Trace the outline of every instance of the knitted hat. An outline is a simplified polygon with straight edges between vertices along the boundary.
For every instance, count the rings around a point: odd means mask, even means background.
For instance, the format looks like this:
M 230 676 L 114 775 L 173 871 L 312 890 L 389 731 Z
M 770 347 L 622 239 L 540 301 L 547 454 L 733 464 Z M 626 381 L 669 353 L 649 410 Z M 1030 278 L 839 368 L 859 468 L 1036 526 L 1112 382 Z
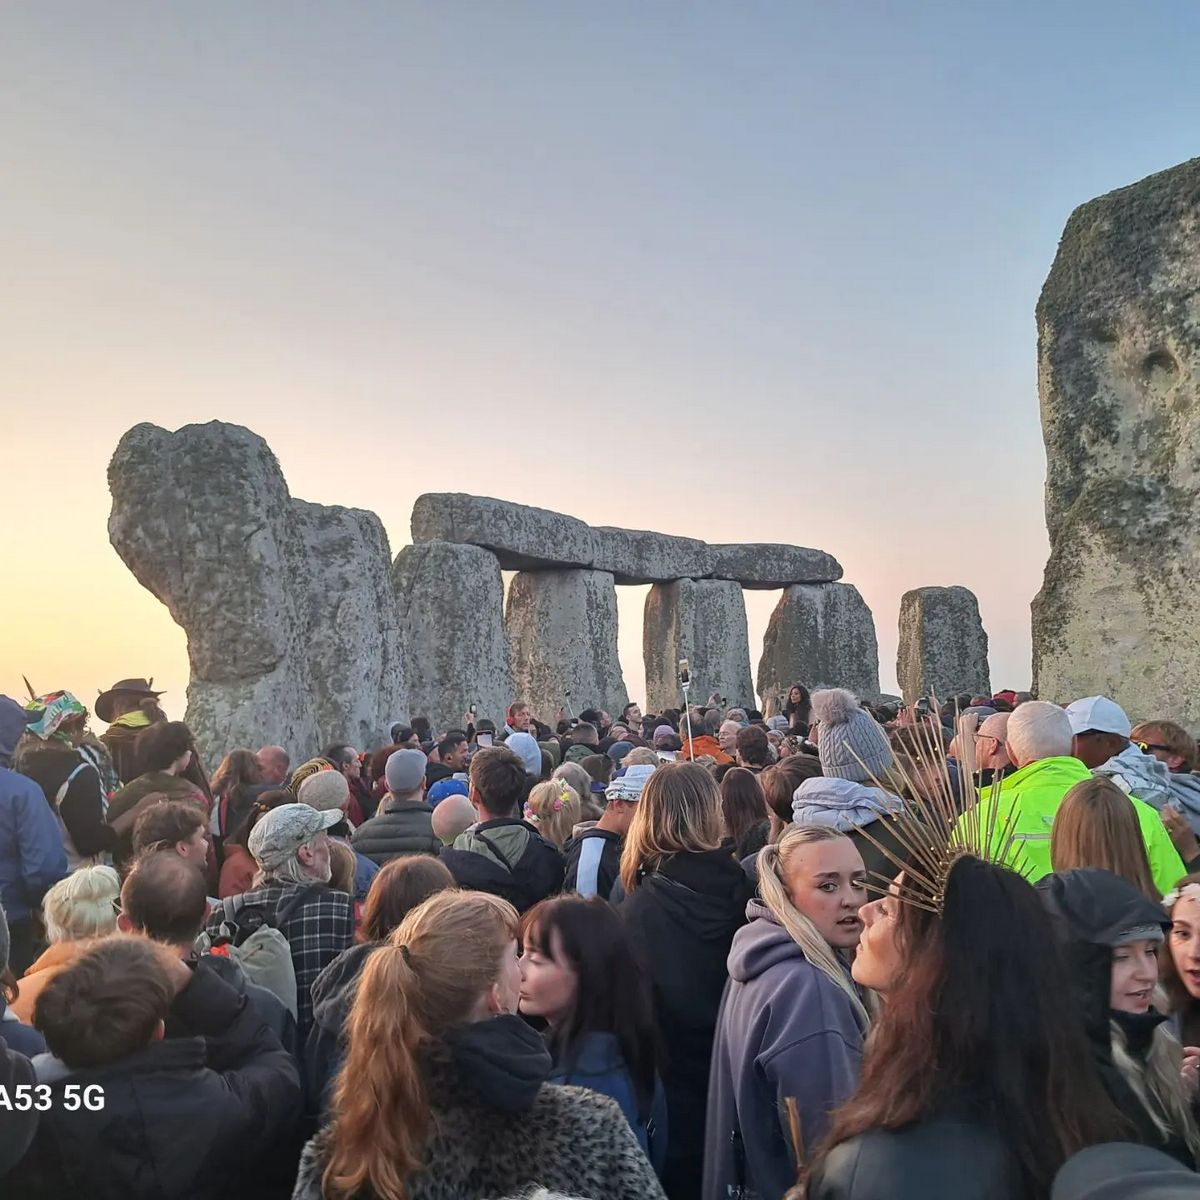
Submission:
M 861 783 L 881 775 L 893 765 L 894 759 L 884 730 L 861 705 L 853 693 L 845 689 L 827 689 L 812 693 L 811 701 L 813 718 L 818 722 L 818 752 L 824 775 Z
M 319 772 L 333 772 L 333 766 L 328 760 L 321 758 L 309 760 L 299 765 L 292 771 L 287 784 L 287 789 L 297 795 L 301 784 L 311 776 Z
M 646 783 L 656 767 L 648 764 L 636 764 L 626 769 L 621 776 L 611 781 L 604 790 L 605 799 L 635 802 L 639 800 Z
M 521 759 L 526 773 L 540 779 L 542 768 L 541 749 L 534 737 L 530 734 L 525 732 L 518 732 L 509 736 L 505 744 L 510 749 Z
M 607 752 L 615 764 L 619 765 L 627 754 L 631 752 L 634 748 L 633 743 L 623 740 L 612 743 Z
M 397 796 L 409 795 L 418 790 L 426 776 L 428 761 L 424 753 L 414 749 L 402 749 L 393 752 L 388 758 L 385 767 L 385 778 L 389 792 Z
M 657 747 L 663 739 L 669 739 L 677 736 L 675 730 L 669 725 L 665 724 L 661 724 L 654 729 L 652 738 L 653 744 Z
M 320 811 L 325 812 L 344 809 L 349 797 L 349 784 L 341 772 L 331 770 L 315 773 L 303 780 L 297 792 L 298 801 Z

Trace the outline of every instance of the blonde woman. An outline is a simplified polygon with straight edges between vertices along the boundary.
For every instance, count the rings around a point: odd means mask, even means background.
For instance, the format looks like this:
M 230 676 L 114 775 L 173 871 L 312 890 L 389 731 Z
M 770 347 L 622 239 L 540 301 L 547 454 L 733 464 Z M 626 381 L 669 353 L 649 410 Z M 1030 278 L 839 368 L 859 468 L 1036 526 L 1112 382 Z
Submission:
M 733 855 L 733 844 L 724 840 L 720 789 L 704 766 L 679 762 L 660 766 L 650 776 L 641 792 L 622 852 L 620 879 L 612 895 L 651 974 L 657 1026 L 666 1052 L 663 1082 L 667 1097 L 669 1138 L 663 1182 L 670 1197 L 695 1197 L 701 1186 L 706 1098 L 716 1021 L 727 976 L 726 961 L 735 931 L 746 922 L 745 910 L 754 888 Z
M 52 978 L 68 967 L 89 948 L 94 939 L 115 932 L 120 891 L 120 879 L 116 870 L 108 865 L 83 866 L 58 882 L 44 895 L 42 911 L 49 947 L 29 968 L 19 982 L 19 995 L 10 1007 L 20 1020 L 31 1023 L 37 997 Z
M 581 805 L 575 790 L 566 779 L 558 778 L 537 784 L 532 788 L 524 806 L 524 819 L 535 827 L 542 836 L 561 850 L 564 844 L 571 835 L 574 826 L 580 819 Z
M 521 1193 L 534 1183 L 599 1200 L 638 1200 L 663 1196 L 657 1180 L 621 1110 L 611 1099 L 580 1088 L 550 1085 L 551 1057 L 541 1036 L 515 1014 L 521 986 L 517 913 L 507 902 L 482 892 L 442 891 L 422 903 L 372 952 L 364 966 L 346 1026 L 347 1054 L 334 1088 L 331 1123 L 305 1147 L 292 1200 L 475 1200 Z
M 750 900 L 747 910 L 749 924 L 736 932 L 728 959 L 729 979 L 718 1020 L 708 1101 L 703 1197 L 718 1200 L 737 1193 L 779 1197 L 796 1181 L 798 1169 L 781 1098 L 795 1098 L 805 1146 L 816 1146 L 828 1128 L 830 1113 L 851 1097 L 858 1079 L 869 1015 L 844 957 L 856 948 L 863 926 L 859 911 L 867 899 L 864 861 L 851 839 L 829 828 L 789 827 L 778 843 L 765 847 L 758 858 L 760 899 Z

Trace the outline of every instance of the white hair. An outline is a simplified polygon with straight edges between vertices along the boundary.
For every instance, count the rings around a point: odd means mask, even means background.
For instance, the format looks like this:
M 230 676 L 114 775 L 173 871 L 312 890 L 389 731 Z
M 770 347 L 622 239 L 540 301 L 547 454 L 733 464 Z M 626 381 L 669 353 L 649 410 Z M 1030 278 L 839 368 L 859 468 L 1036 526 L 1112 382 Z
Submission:
M 120 877 L 112 866 L 94 865 L 80 868 L 51 887 L 44 896 L 42 908 L 48 940 L 52 943 L 80 940 L 110 934 L 116 929 L 117 915 L 116 905 L 120 894 Z
M 1006 732 L 1006 742 L 1010 759 L 1017 768 L 1043 759 L 1071 754 L 1073 736 L 1069 717 L 1063 708 L 1046 701 L 1029 701 L 1019 706 L 1009 717 Z
M 294 883 L 306 886 L 313 883 L 329 884 L 332 876 L 332 866 L 328 863 L 324 871 L 316 872 L 301 862 L 298 856 L 301 849 L 307 848 L 310 852 L 314 851 L 317 843 L 325 831 L 321 830 L 301 846 L 283 863 L 268 870 L 260 868 L 252 883 L 252 887 L 257 888 L 273 883 L 280 884 Z

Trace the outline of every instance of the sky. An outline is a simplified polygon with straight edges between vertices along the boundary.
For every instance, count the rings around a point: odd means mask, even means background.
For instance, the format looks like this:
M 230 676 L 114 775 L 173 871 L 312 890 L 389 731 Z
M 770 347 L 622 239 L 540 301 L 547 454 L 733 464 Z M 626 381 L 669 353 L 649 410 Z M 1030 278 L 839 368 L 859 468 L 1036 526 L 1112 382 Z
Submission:
M 42 0 L 0 8 L 0 469 L 6 501 L 0 503 L 0 693 L 68 687 L 88 701 L 119 676 L 152 675 L 178 717 L 187 678 L 186 638 L 108 546 L 106 464 L 123 431 L 145 419 L 170 428 L 217 418 L 250 426 L 274 448 L 294 496 L 378 511 L 395 552 L 408 541 L 411 503 L 423 491 L 465 491 L 553 508 L 587 520 L 725 541 L 788 541 L 833 552 L 876 615 L 884 689 L 893 687 L 899 599 L 909 587 L 962 584 L 978 594 L 996 688 L 1030 683 L 1029 607 L 1045 561 L 1034 307 L 1066 218 L 1077 204 L 1197 154 L 1200 99 L 1195 70 L 1200 8 L 1170 3 L 897 3 L 457 2 L 70 3 Z M 646 588 L 620 589 L 620 651 L 631 695 L 641 697 L 641 609 Z M 776 593 L 746 593 L 754 663 Z

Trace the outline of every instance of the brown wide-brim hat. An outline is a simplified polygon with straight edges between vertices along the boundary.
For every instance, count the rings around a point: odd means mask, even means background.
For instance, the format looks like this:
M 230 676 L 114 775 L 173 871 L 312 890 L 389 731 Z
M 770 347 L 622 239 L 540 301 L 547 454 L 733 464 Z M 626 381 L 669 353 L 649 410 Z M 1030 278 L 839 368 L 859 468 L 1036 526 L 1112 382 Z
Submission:
M 105 691 L 100 693 L 93 707 L 97 717 L 106 722 L 114 721 L 113 704 L 118 696 L 134 696 L 142 698 L 157 698 L 166 693 L 152 689 L 153 679 L 134 678 L 121 680 Z

